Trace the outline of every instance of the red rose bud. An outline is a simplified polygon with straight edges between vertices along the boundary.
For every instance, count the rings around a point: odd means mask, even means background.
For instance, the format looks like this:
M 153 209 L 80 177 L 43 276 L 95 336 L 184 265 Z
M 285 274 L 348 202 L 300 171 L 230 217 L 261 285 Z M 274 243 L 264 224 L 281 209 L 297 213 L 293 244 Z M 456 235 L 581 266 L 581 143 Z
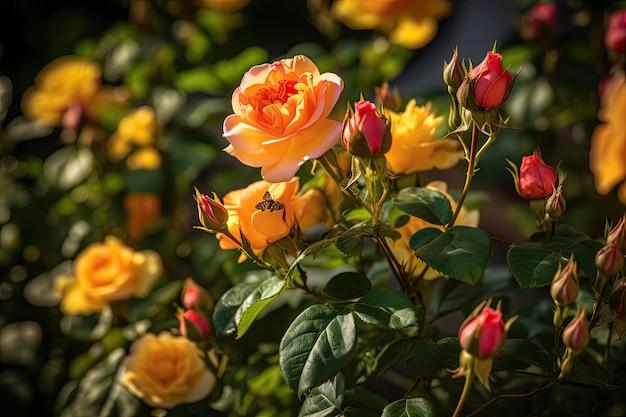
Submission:
M 459 331 L 459 342 L 463 350 L 480 359 L 494 358 L 498 353 L 506 340 L 506 331 L 501 312 L 488 307 L 484 307 L 479 314 L 474 317 L 470 316 L 462 325 Z
M 194 310 L 187 310 L 181 313 L 180 310 L 177 315 L 179 322 L 179 329 L 182 335 L 194 341 L 200 341 L 205 339 L 209 335 L 210 326 L 208 320 L 200 313 Z
M 573 356 L 577 356 L 589 343 L 590 339 L 590 334 L 586 322 L 586 317 L 585 308 L 580 308 L 572 321 L 563 329 L 562 338 L 564 344 L 568 349 L 568 350 Z
M 607 237 L 607 245 L 614 245 L 622 248 L 622 252 L 626 252 L 626 213 L 622 218 L 610 231 Z
M 387 81 L 385 81 L 381 87 L 375 87 L 376 100 L 376 104 L 382 106 L 383 108 L 394 112 L 399 110 L 402 100 L 398 89 L 396 86 L 392 91 Z
M 213 199 L 212 199 L 206 195 L 202 194 L 195 188 L 196 195 L 195 197 L 197 204 L 199 219 L 203 227 L 210 230 L 217 231 L 221 230 L 227 227 L 227 223 L 229 215 L 227 209 L 224 207 L 215 193 L 213 193 Z
M 523 157 L 519 172 L 518 187 L 518 191 L 521 196 L 527 199 L 532 200 L 544 198 L 552 195 L 557 178 L 557 171 L 552 167 L 544 163 L 536 149 L 533 155 Z
M 599 271 L 606 276 L 614 275 L 620 272 L 624 265 L 624 255 L 620 247 L 614 244 L 610 245 L 607 244 L 598 252 L 595 258 L 595 264 Z
M 532 41 L 542 40 L 552 36 L 558 25 L 558 6 L 554 3 L 538 3 L 529 9 L 523 17 L 521 29 L 521 34 L 524 39 Z
M 609 302 L 611 306 L 614 311 L 619 317 L 623 317 L 625 312 L 626 294 L 626 278 L 621 278 L 614 283 L 609 296 Z
M 558 269 L 552 281 L 550 289 L 550 294 L 556 305 L 563 308 L 574 302 L 578 296 L 579 292 L 579 283 L 577 273 L 577 265 L 572 254 L 564 268 L 559 262 Z
M 508 96 L 513 86 L 513 79 L 510 73 L 501 66 L 502 58 L 500 54 L 489 51 L 485 59 L 466 76 L 462 84 L 457 91 L 457 98 L 463 107 L 469 110 L 488 109 L 494 108 L 500 106 Z
M 343 140 L 344 145 L 349 151 L 353 155 L 364 158 L 368 158 L 386 153 L 391 145 L 391 137 L 389 131 L 389 124 L 378 115 L 375 104 L 367 100 L 361 100 L 355 104 L 355 109 L 353 115 L 350 107 L 344 121 Z
M 210 299 L 208 292 L 203 288 L 196 284 L 196 282 L 191 278 L 189 277 L 184 280 L 181 296 L 182 305 L 187 309 L 195 309 L 203 311 L 209 307 Z
M 444 62 L 443 79 L 445 83 L 449 88 L 450 93 L 454 94 L 458 89 L 462 83 L 464 79 L 466 74 L 466 70 L 459 62 L 458 53 L 458 49 L 455 49 L 450 63 Z
M 619 54 L 624 54 L 626 51 L 626 10 L 618 10 L 613 12 L 610 18 L 609 25 L 605 34 L 604 40 L 607 50 Z

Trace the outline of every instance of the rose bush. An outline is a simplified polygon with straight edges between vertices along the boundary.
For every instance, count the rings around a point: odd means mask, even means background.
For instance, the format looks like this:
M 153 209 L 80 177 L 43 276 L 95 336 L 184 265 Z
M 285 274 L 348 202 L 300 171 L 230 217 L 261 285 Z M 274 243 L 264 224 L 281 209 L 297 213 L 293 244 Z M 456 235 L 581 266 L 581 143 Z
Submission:
M 267 182 L 281 182 L 290 180 L 302 164 L 323 154 L 339 141 L 342 123 L 327 118 L 333 109 L 343 88 L 343 80 L 334 73 L 321 74 L 313 62 L 305 56 L 299 55 L 292 58 L 252 67 L 243 77 L 240 85 L 232 94 L 232 106 L 234 113 L 225 118 L 223 126 L 223 135 L 230 144 L 225 151 L 247 165 L 261 168 L 261 174 Z

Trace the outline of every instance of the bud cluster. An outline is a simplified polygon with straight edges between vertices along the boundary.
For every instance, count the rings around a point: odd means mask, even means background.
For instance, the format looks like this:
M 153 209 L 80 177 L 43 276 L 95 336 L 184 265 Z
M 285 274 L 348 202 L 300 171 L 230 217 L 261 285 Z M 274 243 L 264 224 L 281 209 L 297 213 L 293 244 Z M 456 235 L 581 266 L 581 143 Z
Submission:
M 212 304 L 211 299 L 207 291 L 196 283 L 192 278 L 189 277 L 184 281 L 181 296 L 181 300 L 183 308 L 179 308 L 176 315 L 179 322 L 179 330 L 182 335 L 194 341 L 203 341 L 208 337 L 210 329 L 210 323 L 208 319 Z
M 606 243 L 596 255 L 595 260 L 596 267 L 598 268 L 599 272 L 608 277 L 618 274 L 623 271 L 626 253 L 626 215 L 624 215 L 620 221 L 610 230 L 607 236 Z

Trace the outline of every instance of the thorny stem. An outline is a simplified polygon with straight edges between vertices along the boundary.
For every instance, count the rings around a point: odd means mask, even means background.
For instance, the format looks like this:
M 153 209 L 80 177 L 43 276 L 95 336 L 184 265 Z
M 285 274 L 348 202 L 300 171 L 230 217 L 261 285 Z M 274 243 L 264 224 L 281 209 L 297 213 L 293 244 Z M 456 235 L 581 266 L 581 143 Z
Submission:
M 501 399 L 512 398 L 526 398 L 536 394 L 552 387 L 562 379 L 562 376 L 555 379 L 544 385 L 542 385 L 529 392 L 525 393 L 521 393 L 501 394 L 496 395 L 489 400 L 484 403 L 479 407 L 471 413 L 465 417 L 470 417 L 479 415 L 481 411 L 497 401 Z
M 385 253 L 385 255 L 392 267 L 392 272 L 406 294 L 410 296 L 410 287 L 402 266 L 393 253 L 380 229 L 380 223 L 374 226 L 375 235 L 377 239 L 381 245 Z
M 464 186 L 462 192 L 462 193 L 457 203 L 457 206 L 451 219 L 446 226 L 446 229 L 453 226 L 459 214 L 470 187 L 471 181 L 475 173 L 478 137 L 480 132 L 478 125 L 473 123 L 472 137 L 468 157 L 467 155 L 468 165 Z
M 465 381 L 462 393 L 458 401 L 457 406 L 452 417 L 459 417 L 462 409 L 469 395 L 471 387 L 473 381 L 475 376 L 475 372 L 474 371 L 472 366 L 465 376 Z
M 349 188 L 345 188 L 341 187 L 342 180 L 337 174 L 335 170 L 328 161 L 326 153 L 324 153 L 321 157 L 316 160 L 321 164 L 321 165 L 326 172 L 330 176 L 340 189 L 345 195 L 356 203 L 360 205 L 361 203 L 360 198 L 353 193 Z

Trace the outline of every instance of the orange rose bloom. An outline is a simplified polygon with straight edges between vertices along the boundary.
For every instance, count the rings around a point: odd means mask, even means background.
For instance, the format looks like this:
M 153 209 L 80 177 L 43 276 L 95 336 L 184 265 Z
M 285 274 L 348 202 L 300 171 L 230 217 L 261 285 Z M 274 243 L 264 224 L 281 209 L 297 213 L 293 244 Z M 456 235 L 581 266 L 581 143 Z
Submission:
M 423 47 L 431 41 L 437 33 L 438 21 L 446 17 L 451 12 L 452 4 L 446 0 L 338 0 L 333 2 L 331 9 L 331 15 L 343 22 L 349 27 L 356 30 L 367 29 L 375 29 L 385 34 L 391 42 L 410 49 L 415 49 Z
M 273 63 L 254 66 L 243 77 L 240 85 L 234 92 L 232 98 L 233 114 L 226 117 L 223 127 L 223 136 L 231 143 L 224 150 L 248 166 L 261 167 L 261 174 L 267 182 L 282 182 L 292 179 L 301 165 L 307 161 L 319 157 L 337 143 L 340 137 L 342 122 L 327 119 L 335 104 L 343 88 L 343 81 L 336 74 L 330 73 L 321 74 L 313 62 L 305 56 L 300 55 Z
M 63 314 L 78 315 L 87 315 L 101 311 L 111 302 L 128 299 L 132 297 L 145 297 L 161 274 L 163 269 L 161 259 L 157 253 L 149 250 L 136 252 L 129 247 L 123 244 L 121 240 L 113 236 L 107 236 L 103 243 L 94 243 L 86 247 L 76 258 L 74 262 L 74 276 L 61 278 L 57 283 L 57 290 L 62 296 L 60 307 Z
M 626 103 L 626 76 L 624 72 L 618 72 L 612 77 L 603 94 L 598 117 L 601 122 L 594 130 L 592 134 L 590 147 L 590 169 L 594 176 L 596 190 L 602 195 L 606 195 L 617 185 L 621 183 L 618 190 L 618 197 L 621 203 L 626 205 L 626 119 L 625 115 Z
M 443 231 L 445 227 L 438 225 L 434 225 L 416 217 L 411 216 L 408 222 L 396 230 L 401 234 L 400 238 L 393 242 L 389 239 L 392 251 L 396 257 L 404 266 L 406 271 L 409 276 L 416 276 L 421 273 L 426 264 L 415 256 L 415 251 L 409 247 L 409 242 L 412 235 L 423 228 L 430 227 L 434 227 Z M 462 208 L 454 225 L 459 225 L 477 227 L 479 222 L 479 210 L 468 211 L 464 208 Z M 442 181 L 431 181 L 426 187 L 441 192 L 450 200 L 452 211 L 456 209 L 456 204 L 452 198 L 447 192 L 447 184 Z M 424 276 L 425 279 L 434 279 L 442 275 L 440 273 L 430 268 Z
M 159 198 L 154 194 L 148 193 L 130 192 L 124 197 L 123 204 L 127 215 L 125 229 L 130 240 L 137 242 L 141 241 L 147 229 L 154 221 L 158 219 L 160 215 L 161 203 Z
M 432 113 L 430 105 L 416 106 L 416 99 L 410 99 L 402 113 L 389 112 L 391 123 L 392 144 L 390 150 L 385 154 L 388 170 L 395 175 L 404 175 L 434 169 L 449 169 L 456 165 L 463 157 L 464 153 L 457 139 L 438 139 L 433 136 L 436 130 L 443 120 L 443 116 L 436 116 Z
M 184 403 L 191 403 L 202 400 L 212 392 L 216 384 L 216 377 L 207 367 L 201 357 L 202 354 L 195 343 L 183 336 L 175 336 L 167 332 L 162 332 L 158 335 L 148 333 L 135 340 L 130 349 L 121 383 L 127 387 L 132 394 L 142 399 L 147 405 L 157 408 L 168 409 Z

